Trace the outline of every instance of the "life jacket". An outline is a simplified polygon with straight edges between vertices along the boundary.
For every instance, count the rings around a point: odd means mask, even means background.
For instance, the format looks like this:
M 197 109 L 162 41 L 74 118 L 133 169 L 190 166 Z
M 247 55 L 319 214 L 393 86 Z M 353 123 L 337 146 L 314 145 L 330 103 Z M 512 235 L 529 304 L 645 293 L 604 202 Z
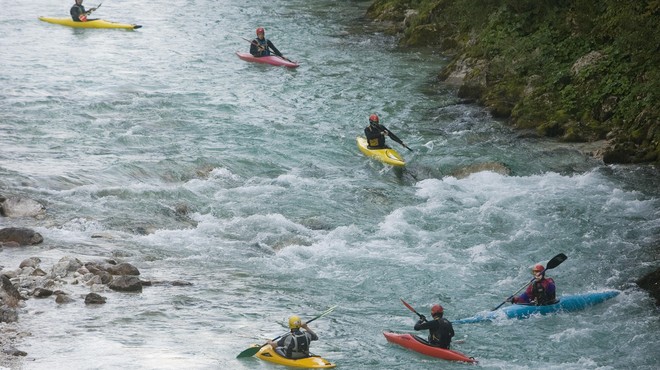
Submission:
M 257 41 L 258 45 L 264 48 L 264 50 L 260 52 L 260 56 L 268 56 L 270 55 L 270 51 L 268 45 L 268 39 L 265 38 L 262 40 L 258 38 L 254 39 Z
M 554 292 L 549 294 L 546 290 L 546 285 L 550 283 L 548 280 L 544 279 L 543 280 L 534 282 L 532 290 L 532 295 L 533 299 L 536 303 L 536 305 L 545 305 L 554 303 L 556 300 L 556 295 Z
M 309 339 L 305 333 L 298 330 L 291 333 L 291 340 L 288 345 L 285 352 L 286 357 L 295 359 L 300 358 L 309 357 Z
M 370 124 L 365 130 L 365 134 L 367 137 L 367 144 L 369 148 L 381 148 L 385 147 L 385 139 L 381 132 L 380 127 L 376 126 Z

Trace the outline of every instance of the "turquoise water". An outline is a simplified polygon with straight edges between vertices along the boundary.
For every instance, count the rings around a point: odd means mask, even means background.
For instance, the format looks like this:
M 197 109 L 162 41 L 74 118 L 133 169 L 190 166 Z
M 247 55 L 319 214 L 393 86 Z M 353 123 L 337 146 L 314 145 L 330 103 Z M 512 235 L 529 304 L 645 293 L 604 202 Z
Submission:
M 111 256 L 138 266 L 145 280 L 188 280 L 192 287 L 148 287 L 139 296 L 102 291 L 109 303 L 97 308 L 85 307 L 82 301 L 59 307 L 51 300 L 29 300 L 19 319 L 33 334 L 17 346 L 28 353 L 25 369 L 115 368 L 280 369 L 255 358 L 235 359 L 236 355 L 251 344 L 282 334 L 286 318 L 293 313 L 309 318 L 338 303 L 336 311 L 310 325 L 322 337 L 311 349 L 345 369 L 463 368 L 467 366 L 424 357 L 385 342 L 382 330 L 411 331 L 416 317 L 398 301 L 402 298 L 426 315 L 433 303 L 441 302 L 450 321 L 495 307 L 529 278 L 528 267 L 563 252 L 570 258 L 551 273 L 561 294 L 620 289 L 618 298 L 576 314 L 457 326 L 456 349 L 478 359 L 482 368 L 618 369 L 627 368 L 656 369 L 660 360 L 657 347 L 660 337 L 657 309 L 646 293 L 635 288 L 634 281 L 654 268 L 660 224 L 660 195 L 657 169 L 633 166 L 605 166 L 570 149 L 540 140 L 523 139 L 478 107 L 459 104 L 454 91 L 434 79 L 446 61 L 438 52 L 396 49 L 395 40 L 379 32 L 380 27 L 363 18 L 368 2 L 302 1 L 205 1 L 104 2 L 96 17 L 144 25 L 139 31 L 73 29 L 37 21 L 38 15 L 65 16 L 68 6 L 38 0 L 25 9 L 24 4 L 8 3 L 0 17 L 0 194 L 30 197 L 47 205 L 45 219 L 0 219 L 0 227 L 30 226 L 45 236 L 43 245 L 0 250 L 0 265 L 15 267 L 25 258 L 38 255 L 47 269 L 64 255 L 87 261 Z M 405 170 L 396 171 L 364 157 L 354 145 L 372 111 L 414 151 L 392 144 L 409 162 Z M 235 57 L 259 25 L 286 56 L 302 63 L 296 70 L 246 63 Z M 450 175 L 467 167 L 492 162 L 505 164 L 511 175 L 482 171 L 463 178 Z M 89 287 L 64 286 L 75 296 L 89 292 Z M 186 216 L 175 212 L 181 205 L 191 210 Z

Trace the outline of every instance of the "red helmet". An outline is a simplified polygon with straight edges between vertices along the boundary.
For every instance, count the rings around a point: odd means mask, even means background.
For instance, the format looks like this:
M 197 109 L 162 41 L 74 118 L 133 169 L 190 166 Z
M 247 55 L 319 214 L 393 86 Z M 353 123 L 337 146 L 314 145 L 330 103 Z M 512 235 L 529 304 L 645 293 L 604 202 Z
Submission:
M 436 304 L 432 306 L 431 311 L 431 312 L 433 316 L 440 314 L 442 314 L 444 311 L 443 307 L 441 305 L 437 304 Z
M 256 33 L 257 35 L 261 34 L 265 34 L 265 31 L 263 27 L 260 27 L 256 29 Z
M 372 123 L 378 123 L 379 121 L 379 119 L 378 115 L 374 114 L 371 114 L 369 118 L 369 122 Z
M 541 264 L 536 264 L 532 269 L 532 273 L 542 273 L 545 269 L 545 267 Z

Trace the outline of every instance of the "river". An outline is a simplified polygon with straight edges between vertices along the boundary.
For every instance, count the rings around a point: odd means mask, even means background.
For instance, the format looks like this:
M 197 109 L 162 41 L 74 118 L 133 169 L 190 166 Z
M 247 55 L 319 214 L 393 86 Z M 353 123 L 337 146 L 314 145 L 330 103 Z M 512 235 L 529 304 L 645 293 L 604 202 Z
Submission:
M 144 25 L 137 31 L 76 29 L 37 21 L 38 15 L 67 16 L 69 4 L 37 0 L 28 4 L 8 1 L 0 15 L 0 194 L 36 199 L 48 207 L 45 218 L 0 218 L 0 227 L 30 227 L 45 236 L 42 245 L 0 249 L 0 265 L 15 269 L 23 259 L 38 255 L 45 270 L 66 255 L 89 261 L 107 257 L 135 264 L 144 280 L 182 280 L 193 284 L 185 287 L 151 286 L 139 294 L 100 291 L 109 301 L 99 307 L 86 307 L 79 296 L 90 290 L 84 286 L 63 286 L 77 301 L 59 306 L 51 299 L 29 299 L 20 313 L 20 323 L 32 333 L 16 345 L 29 354 L 23 361 L 24 369 L 280 369 L 255 358 L 234 358 L 251 344 L 282 334 L 289 314 L 310 318 L 335 304 L 337 310 L 309 325 L 321 336 L 311 349 L 344 369 L 418 369 L 436 367 L 458 369 L 468 366 L 425 357 L 385 342 L 382 331 L 411 332 L 416 316 L 401 304 L 400 297 L 428 316 L 431 304 L 442 303 L 447 319 L 459 319 L 496 306 L 528 280 L 530 266 L 564 252 L 569 259 L 551 271 L 560 295 L 615 289 L 622 292 L 616 298 L 582 312 L 457 326 L 454 348 L 478 359 L 485 369 L 656 369 L 660 363 L 660 321 L 653 300 L 633 283 L 655 267 L 660 229 L 660 191 L 658 170 L 647 166 L 606 166 L 567 146 L 521 136 L 478 106 L 460 104 L 454 89 L 437 82 L 435 77 L 447 60 L 440 51 L 404 50 L 364 16 L 368 1 L 220 1 L 203 0 L 105 1 L 94 17 Z M 364 157 L 354 144 L 373 112 L 413 150 L 389 142 L 409 163 L 401 172 Z M 243 62 L 233 52 L 246 51 L 258 25 L 286 56 L 302 64 L 295 70 Z M 465 176 L 455 175 L 468 167 L 498 163 L 510 171 L 478 171 Z

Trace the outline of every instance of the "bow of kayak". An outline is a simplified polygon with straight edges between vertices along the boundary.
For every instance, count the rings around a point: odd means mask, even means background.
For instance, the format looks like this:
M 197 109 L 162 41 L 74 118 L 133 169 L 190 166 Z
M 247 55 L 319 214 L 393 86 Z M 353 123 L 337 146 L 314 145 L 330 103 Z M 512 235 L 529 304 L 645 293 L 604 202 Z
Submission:
M 362 137 L 357 137 L 356 139 L 358 148 L 361 152 L 367 156 L 378 160 L 384 163 L 397 167 L 401 167 L 405 166 L 405 162 L 399 153 L 395 150 L 390 148 L 380 149 L 369 149 L 367 143 L 366 138 Z
M 271 55 L 272 56 L 256 57 L 249 53 L 239 52 L 237 50 L 236 54 L 240 59 L 245 61 L 266 64 L 277 66 L 283 66 L 289 68 L 295 68 L 299 67 L 299 64 L 277 56 Z
M 388 332 L 382 332 L 388 342 L 396 344 L 416 352 L 429 356 L 451 361 L 460 361 L 472 363 L 477 362 L 475 359 L 457 351 L 432 346 L 425 340 L 415 335 L 409 334 L 399 334 Z
M 292 367 L 307 368 L 332 368 L 336 367 L 336 364 L 330 362 L 319 356 L 314 355 L 306 358 L 296 359 L 291 359 L 284 357 L 279 354 L 269 345 L 265 345 L 259 350 L 255 356 L 262 360 L 273 363 Z M 258 347 L 261 345 L 252 345 Z
M 62 18 L 46 17 L 40 16 L 39 20 L 49 23 L 62 25 L 75 28 L 92 28 L 115 29 L 137 29 L 143 27 L 140 25 L 120 23 L 113 22 L 100 19 L 91 20 L 84 22 L 76 22 L 70 18 Z
M 586 293 L 574 295 L 566 295 L 561 297 L 557 303 L 549 305 L 541 306 L 514 304 L 495 311 L 489 311 L 470 317 L 451 322 L 454 324 L 477 323 L 487 321 L 492 321 L 499 318 L 511 318 L 524 319 L 536 314 L 544 315 L 557 312 L 572 312 L 582 310 L 594 305 L 601 303 L 618 295 L 620 291 L 610 290 L 610 291 Z

